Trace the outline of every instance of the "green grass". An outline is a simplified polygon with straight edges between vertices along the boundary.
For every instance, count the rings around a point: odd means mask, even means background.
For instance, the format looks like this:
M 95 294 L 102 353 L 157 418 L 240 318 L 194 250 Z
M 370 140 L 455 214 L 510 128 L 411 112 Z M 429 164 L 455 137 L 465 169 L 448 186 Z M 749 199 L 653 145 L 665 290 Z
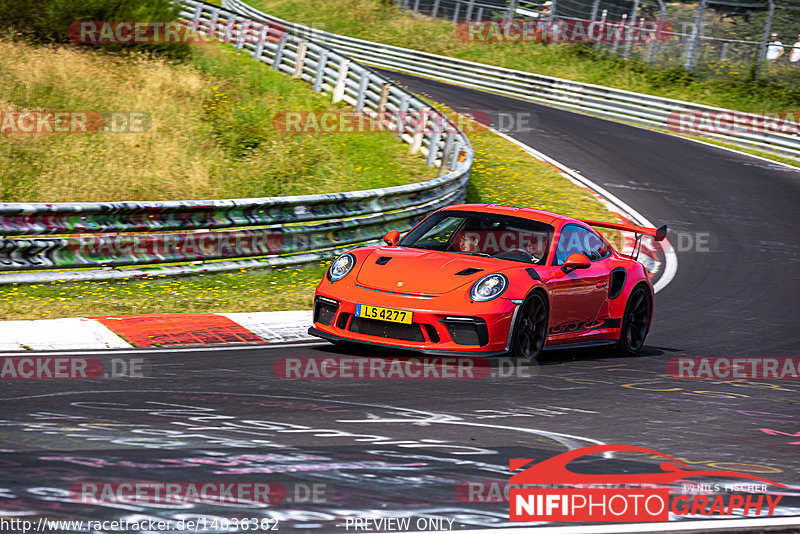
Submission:
M 152 127 L 144 134 L 0 134 L 0 202 L 44 202 L 234 198 L 322 193 L 406 184 L 425 180 L 436 176 L 419 155 L 413 155 L 389 133 L 309 135 L 280 133 L 273 125 L 273 114 L 283 110 L 345 110 L 348 106 L 330 104 L 330 96 L 314 93 L 308 84 L 278 73 L 227 46 L 194 45 L 191 58 L 182 63 L 141 55 L 119 57 L 70 46 L 34 46 L 18 41 L 0 40 L 0 110 L 41 110 L 144 111 L 152 117 Z
M 327 266 L 315 266 L 264 271 L 236 272 L 180 278 L 153 277 L 128 281 L 79 282 L 0 286 L 0 320 L 21 319 L 47 319 L 63 317 L 174 313 L 229 312 L 236 311 L 246 312 L 285 309 L 311 309 L 314 291 Z
M 350 36 L 478 62 L 595 84 L 744 111 L 779 110 L 795 110 L 800 104 L 800 73 L 787 70 L 781 74 L 789 80 L 785 83 L 764 82 L 750 83 L 747 68 L 736 68 L 722 63 L 709 65 L 696 74 L 690 74 L 680 68 L 664 69 L 650 68 L 640 63 L 607 57 L 587 46 L 528 42 L 466 42 L 457 37 L 455 25 L 447 21 L 401 11 L 397 7 L 383 4 L 377 0 L 249 0 L 250 5 L 275 16 L 318 27 L 324 30 Z

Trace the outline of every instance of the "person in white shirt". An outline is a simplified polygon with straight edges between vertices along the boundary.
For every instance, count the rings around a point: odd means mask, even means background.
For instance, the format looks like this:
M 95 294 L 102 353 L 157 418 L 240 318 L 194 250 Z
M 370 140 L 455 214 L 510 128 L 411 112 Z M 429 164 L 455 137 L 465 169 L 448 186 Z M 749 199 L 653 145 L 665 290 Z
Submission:
M 800 34 L 798 34 L 797 42 L 795 42 L 791 50 L 789 58 L 790 64 L 796 66 L 800 66 Z
M 771 36 L 771 41 L 767 47 L 766 56 L 767 60 L 772 61 L 777 61 L 784 53 L 784 49 L 782 43 L 778 39 L 778 34 L 774 32 Z

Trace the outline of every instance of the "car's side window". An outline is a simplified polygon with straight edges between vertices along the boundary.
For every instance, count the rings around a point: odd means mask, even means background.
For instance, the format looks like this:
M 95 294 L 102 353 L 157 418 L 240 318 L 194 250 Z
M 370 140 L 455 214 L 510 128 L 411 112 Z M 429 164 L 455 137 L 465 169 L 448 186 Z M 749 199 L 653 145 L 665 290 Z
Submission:
M 593 231 L 586 231 L 587 235 L 585 238 L 585 248 L 587 249 L 587 253 L 585 253 L 590 260 L 594 262 L 609 256 L 611 252 L 609 247 L 603 239 Z
M 554 261 L 554 266 L 561 266 L 572 253 L 581 253 L 588 257 L 593 262 L 604 258 L 610 255 L 610 250 L 606 243 L 594 232 L 576 225 L 566 225 L 562 230 L 559 240 Z

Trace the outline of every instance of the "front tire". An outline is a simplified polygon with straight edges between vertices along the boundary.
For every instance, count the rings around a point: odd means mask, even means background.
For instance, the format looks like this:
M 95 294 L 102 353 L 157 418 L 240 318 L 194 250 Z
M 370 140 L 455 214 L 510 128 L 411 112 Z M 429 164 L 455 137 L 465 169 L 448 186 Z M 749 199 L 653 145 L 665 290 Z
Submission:
M 635 287 L 628 300 L 622 320 L 619 340 L 616 347 L 617 353 L 622 356 L 636 356 L 642 348 L 650 326 L 653 305 L 650 291 L 642 285 Z
M 544 296 L 538 291 L 529 295 L 521 305 L 519 310 L 516 324 L 513 333 L 511 354 L 515 357 L 526 358 L 532 361 L 537 359 L 540 355 L 544 346 L 547 335 L 549 310 Z

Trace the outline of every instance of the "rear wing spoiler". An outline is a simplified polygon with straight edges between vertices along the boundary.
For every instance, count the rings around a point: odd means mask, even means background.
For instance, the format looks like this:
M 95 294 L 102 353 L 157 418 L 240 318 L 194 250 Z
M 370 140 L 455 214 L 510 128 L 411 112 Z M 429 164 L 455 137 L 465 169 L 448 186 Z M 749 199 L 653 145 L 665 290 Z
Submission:
M 663 241 L 667 236 L 667 225 L 663 225 L 657 229 L 630 224 L 587 220 L 580 220 L 590 226 L 632 232 L 636 234 L 636 240 L 631 255 L 631 259 L 637 259 L 641 246 L 641 241 L 642 235 L 647 235 L 651 237 L 656 241 Z

